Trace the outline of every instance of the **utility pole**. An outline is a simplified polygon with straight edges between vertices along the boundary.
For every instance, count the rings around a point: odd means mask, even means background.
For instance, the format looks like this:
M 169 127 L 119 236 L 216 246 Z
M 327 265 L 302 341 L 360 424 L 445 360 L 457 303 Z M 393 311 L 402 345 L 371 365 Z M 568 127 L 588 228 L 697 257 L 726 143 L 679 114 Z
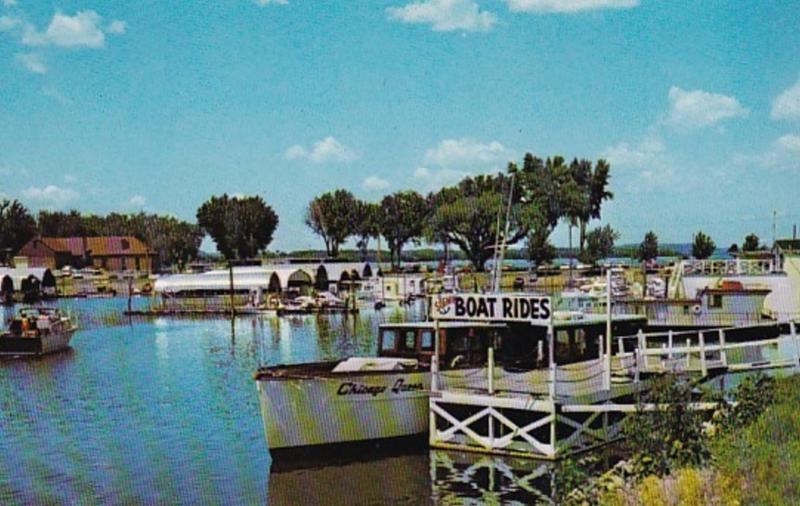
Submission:
M 773 247 L 775 246 L 776 238 L 776 231 L 777 227 L 776 225 L 777 211 L 773 209 Z

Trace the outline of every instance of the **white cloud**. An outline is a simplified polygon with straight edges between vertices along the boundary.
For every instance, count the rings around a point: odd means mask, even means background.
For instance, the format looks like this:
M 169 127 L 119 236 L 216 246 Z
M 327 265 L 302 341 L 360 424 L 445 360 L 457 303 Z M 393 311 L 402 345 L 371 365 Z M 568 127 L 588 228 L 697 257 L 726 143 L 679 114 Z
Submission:
M 698 90 L 687 91 L 672 85 L 668 95 L 670 106 L 668 120 L 671 124 L 687 127 L 702 127 L 714 125 L 724 120 L 737 117 L 745 117 L 749 114 L 749 110 L 743 107 L 735 97 Z
M 479 5 L 472 0 L 426 0 L 407 4 L 402 7 L 388 7 L 387 12 L 390 19 L 411 24 L 430 24 L 433 31 L 452 31 L 485 32 L 491 30 L 497 21 L 496 15 L 486 10 L 481 10 Z
M 275 5 L 286 5 L 289 3 L 288 0 L 255 0 L 255 3 L 262 7 L 268 5 L 272 4 Z
M 653 165 L 662 161 L 665 148 L 663 141 L 658 137 L 649 137 L 639 143 L 634 145 L 625 142 L 621 142 L 613 146 L 606 147 L 601 156 L 606 159 L 614 166 L 622 166 L 643 167 Z
M 126 26 L 124 22 L 117 20 L 113 21 L 105 30 L 101 27 L 102 17 L 93 10 L 78 11 L 73 17 L 59 12 L 55 13 L 47 28 L 44 32 L 40 32 L 32 25 L 26 25 L 22 38 L 22 44 L 36 46 L 52 45 L 62 47 L 74 47 L 99 48 L 105 46 L 105 33 L 119 34 L 124 33 Z
M 639 0 L 505 0 L 510 11 L 517 12 L 540 13 L 572 13 L 584 11 L 604 9 L 627 9 L 639 6 Z
M 352 161 L 358 158 L 357 154 L 349 147 L 339 142 L 333 136 L 329 136 L 324 139 L 317 142 L 311 147 L 307 149 L 301 145 L 296 145 L 289 147 L 285 153 L 285 157 L 290 160 L 297 160 L 304 159 L 319 164 L 333 162 L 345 162 Z
M 63 188 L 53 185 L 49 185 L 43 188 L 32 186 L 22 192 L 23 196 L 41 205 L 60 208 L 73 201 L 78 199 L 80 195 L 74 190 L 67 188 Z
M 387 180 L 380 178 L 376 176 L 370 176 L 365 178 L 361 184 L 362 188 L 368 191 L 378 191 L 387 189 L 391 185 Z
M 143 207 L 146 203 L 146 199 L 144 196 L 140 195 L 135 195 L 129 199 L 128 203 L 130 206 L 137 207 Z
M 64 181 L 67 183 L 73 183 L 77 182 L 77 177 L 72 174 L 64 174 Z
M 800 135 L 794 134 L 787 134 L 777 139 L 776 144 L 781 148 L 786 150 L 800 152 Z
M 16 59 L 28 70 L 33 73 L 40 74 L 44 74 L 47 72 L 47 68 L 41 56 L 35 53 L 21 53 L 16 55 Z
M 425 167 L 418 167 L 413 174 L 413 179 L 418 183 L 418 187 L 425 191 L 434 191 L 446 186 L 450 186 L 456 184 L 464 178 L 472 175 L 471 173 L 448 168 L 443 168 L 436 170 L 431 170 Z
M 796 83 L 784 91 L 772 101 L 771 116 L 772 119 L 800 119 L 800 78 Z
M 106 29 L 106 33 L 110 34 L 119 35 L 123 34 L 127 31 L 127 26 L 126 22 L 118 20 L 113 20 Z
M 457 167 L 461 169 L 480 169 L 495 168 L 502 169 L 501 165 L 513 159 L 513 153 L 499 142 L 495 141 L 485 144 L 468 138 L 460 139 L 447 139 L 440 142 L 438 146 L 427 151 L 424 158 L 425 163 L 445 167 Z
M 20 19 L 18 18 L 7 16 L 0 16 L 0 32 L 3 32 L 11 30 L 15 27 L 20 23 Z

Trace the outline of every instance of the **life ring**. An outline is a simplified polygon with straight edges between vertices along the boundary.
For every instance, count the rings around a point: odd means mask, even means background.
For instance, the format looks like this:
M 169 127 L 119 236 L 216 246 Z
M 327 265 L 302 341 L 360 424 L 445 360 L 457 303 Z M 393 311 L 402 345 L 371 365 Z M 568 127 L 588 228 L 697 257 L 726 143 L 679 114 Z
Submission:
M 702 307 L 699 305 L 694 305 L 692 309 L 694 315 L 700 315 L 702 311 Z

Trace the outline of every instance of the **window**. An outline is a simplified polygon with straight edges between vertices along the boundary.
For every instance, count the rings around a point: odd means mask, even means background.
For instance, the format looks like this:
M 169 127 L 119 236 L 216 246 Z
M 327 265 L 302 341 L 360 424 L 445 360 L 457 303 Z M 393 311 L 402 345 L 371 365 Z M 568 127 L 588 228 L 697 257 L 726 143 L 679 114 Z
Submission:
M 423 330 L 421 336 L 421 350 L 433 350 L 434 344 L 434 335 L 432 331 L 428 330 Z
M 404 345 L 406 350 L 412 350 L 412 351 L 416 349 L 416 332 L 413 330 L 409 330 L 405 332 L 405 341 Z
M 396 349 L 396 344 L 397 336 L 396 331 L 392 330 L 385 330 L 382 335 L 381 346 L 381 350 L 386 351 L 391 351 Z
M 721 308 L 722 306 L 722 295 L 718 294 L 713 294 L 709 306 L 712 307 L 717 308 Z
M 683 308 L 683 314 L 686 315 L 690 314 L 690 309 L 688 305 L 684 305 Z

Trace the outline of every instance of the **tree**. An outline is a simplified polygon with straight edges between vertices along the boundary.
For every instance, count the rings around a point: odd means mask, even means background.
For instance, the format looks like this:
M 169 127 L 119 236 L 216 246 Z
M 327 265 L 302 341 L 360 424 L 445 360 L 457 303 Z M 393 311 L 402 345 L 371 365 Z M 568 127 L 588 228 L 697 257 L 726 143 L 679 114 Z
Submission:
M 370 238 L 379 237 L 380 231 L 380 205 L 373 203 L 360 201 L 356 201 L 354 220 L 354 235 L 357 237 L 356 244 L 361 254 L 362 260 L 366 260 Z
M 305 224 L 324 240 L 327 255 L 337 257 L 340 245 L 356 232 L 357 214 L 357 201 L 350 191 L 340 189 L 333 192 L 328 192 L 316 197 L 310 202 L 306 211 Z
M 696 258 L 701 260 L 709 257 L 716 251 L 716 245 L 712 239 L 701 231 L 699 231 L 694 237 L 692 248 L 692 255 Z
M 392 266 L 399 266 L 403 246 L 410 241 L 417 241 L 422 236 L 425 219 L 428 213 L 426 201 L 419 193 L 412 191 L 402 191 L 383 197 L 380 206 L 380 219 L 379 228 L 386 241 L 390 251 Z
M 66 213 L 59 211 L 51 211 L 43 210 L 39 211 L 37 218 L 37 227 L 40 235 L 46 237 L 81 237 L 88 236 L 84 222 L 84 218 L 78 211 L 73 209 Z
M 594 264 L 601 259 L 608 258 L 612 253 L 615 241 L 619 238 L 619 233 L 613 229 L 609 224 L 604 227 L 598 227 L 586 235 L 586 248 L 581 254 L 580 259 L 584 262 Z
M 430 219 L 431 225 L 438 235 L 446 241 L 456 244 L 467 256 L 477 271 L 483 271 L 487 260 L 493 256 L 496 241 L 504 242 L 508 245 L 517 243 L 526 236 L 526 230 L 520 223 L 520 204 L 519 195 L 509 191 L 510 178 L 502 174 L 494 176 L 479 176 L 474 178 L 468 177 L 461 181 L 457 187 L 441 190 L 436 200 L 436 206 Z M 505 221 L 509 194 L 512 198 L 512 208 L 507 227 Z M 504 237 L 507 229 L 508 237 Z
M 658 240 L 657 235 L 651 230 L 646 233 L 643 241 L 640 245 L 637 252 L 638 259 L 642 261 L 643 289 L 643 296 L 646 296 L 647 292 L 647 266 L 649 262 L 657 258 L 659 253 Z
M 730 255 L 734 255 L 738 253 L 739 252 L 739 248 L 737 244 L 735 243 L 734 243 L 728 248 L 728 252 Z
M 200 207 L 197 212 L 198 224 L 204 232 L 211 236 L 215 242 L 219 251 L 228 259 L 239 258 L 250 258 L 255 256 L 266 248 L 271 241 L 280 219 L 270 206 L 265 203 L 261 197 L 231 197 L 224 193 L 221 197 L 213 196 Z
M 756 251 L 760 249 L 760 242 L 759 238 L 756 234 L 752 233 L 747 235 L 742 246 L 742 251 L 745 252 Z
M 17 200 L 11 201 L 4 199 L 0 201 L 0 262 L 7 256 L 12 256 L 17 252 L 30 240 L 36 235 L 36 222 L 26 207 Z

